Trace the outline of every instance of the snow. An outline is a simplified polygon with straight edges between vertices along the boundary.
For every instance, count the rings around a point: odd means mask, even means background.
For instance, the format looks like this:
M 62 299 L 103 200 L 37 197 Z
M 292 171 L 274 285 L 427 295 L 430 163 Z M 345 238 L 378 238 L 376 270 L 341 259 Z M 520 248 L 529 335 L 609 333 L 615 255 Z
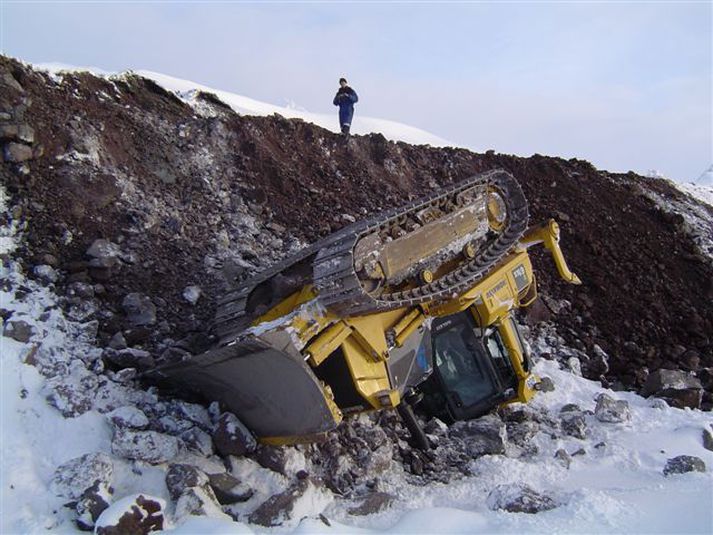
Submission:
M 336 110 L 329 114 L 311 112 L 290 106 L 286 107 L 273 105 L 233 93 L 203 85 L 198 83 L 147 70 L 128 71 L 119 74 L 92 67 L 78 67 L 60 63 L 40 63 L 32 65 L 35 69 L 47 71 L 57 83 L 61 83 L 61 72 L 70 72 L 85 71 L 110 79 L 115 76 L 121 77 L 132 73 L 151 79 L 167 90 L 173 92 L 180 98 L 194 107 L 199 114 L 205 109 L 196 98 L 198 91 L 212 93 L 236 112 L 243 115 L 262 116 L 277 114 L 287 118 L 297 118 L 317 125 L 336 133 L 340 132 Z M 365 135 L 371 133 L 380 133 L 389 140 L 406 142 L 412 144 L 426 144 L 438 147 L 455 146 L 453 143 L 419 128 L 384 119 L 362 116 L 357 108 L 351 129 L 352 134 Z M 325 99 L 331 101 L 332 95 L 328 90 Z M 75 155 L 75 157 L 90 157 L 86 155 Z

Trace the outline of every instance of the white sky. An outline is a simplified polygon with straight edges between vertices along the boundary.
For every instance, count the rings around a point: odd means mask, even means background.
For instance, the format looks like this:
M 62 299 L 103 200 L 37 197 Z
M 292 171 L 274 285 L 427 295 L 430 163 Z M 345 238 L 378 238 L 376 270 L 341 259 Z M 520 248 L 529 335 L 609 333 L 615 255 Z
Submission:
M 536 153 L 588 159 L 601 168 L 617 171 L 656 169 L 679 181 L 693 180 L 713 163 L 712 2 L 479 2 L 475 3 L 273 2 L 37 2 L 0 0 L 0 46 L 4 53 L 31 62 L 58 62 L 99 67 L 107 70 L 150 69 L 279 105 L 294 104 L 315 112 L 334 112 L 331 102 L 339 77 L 345 75 L 361 97 L 356 113 L 409 123 L 479 151 L 489 149 L 526 156 Z

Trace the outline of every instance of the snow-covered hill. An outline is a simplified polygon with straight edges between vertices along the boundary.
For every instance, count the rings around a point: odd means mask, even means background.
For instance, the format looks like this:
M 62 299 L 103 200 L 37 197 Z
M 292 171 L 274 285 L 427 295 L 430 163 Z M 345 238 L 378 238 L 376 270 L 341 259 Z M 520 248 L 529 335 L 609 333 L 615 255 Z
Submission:
M 240 114 L 261 116 L 277 114 L 287 118 L 297 118 L 313 123 L 333 132 L 339 132 L 339 126 L 336 112 L 332 114 L 320 114 L 292 108 L 273 105 L 233 93 L 213 88 L 194 82 L 146 70 L 132 71 L 154 81 L 166 89 L 174 92 L 181 98 L 187 102 L 195 104 L 195 97 L 198 92 L 212 93 Z M 412 144 L 427 144 L 439 147 L 454 146 L 454 144 L 433 134 L 418 128 L 389 120 L 362 116 L 359 112 L 358 105 L 351 131 L 356 134 L 380 133 L 390 140 L 401 141 Z M 122 75 L 119 73 L 112 73 L 93 67 L 79 67 L 57 63 L 43 63 L 34 65 L 36 68 L 53 73 L 59 73 L 65 71 L 85 71 L 107 77 Z

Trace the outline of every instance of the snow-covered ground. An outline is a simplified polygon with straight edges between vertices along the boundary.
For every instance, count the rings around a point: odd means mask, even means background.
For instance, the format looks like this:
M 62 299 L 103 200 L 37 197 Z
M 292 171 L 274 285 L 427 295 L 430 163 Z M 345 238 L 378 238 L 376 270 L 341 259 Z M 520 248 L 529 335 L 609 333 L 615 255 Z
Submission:
M 632 393 L 614 392 L 559 368 L 556 361 L 538 360 L 535 372 L 553 379 L 557 390 L 538 395 L 531 407 L 555 420 L 563 404 L 576 403 L 585 411 L 594 409 L 596 395 L 603 392 L 629 403 L 632 419 L 625 423 L 605 423 L 588 414 L 586 439 L 556 437 L 540 431 L 532 439 L 539 451 L 531 456 L 487 455 L 471 462 L 471 476 L 455 482 L 418 487 L 409 484 L 401 470 L 391 470 L 383 481 L 386 489 L 399 498 L 390 508 L 380 513 L 364 517 L 349 516 L 342 503 L 322 491 L 306 495 L 295 520 L 271 531 L 299 533 L 476 533 L 546 532 L 551 533 L 713 533 L 713 452 L 704 449 L 702 438 L 704 428 L 713 429 L 712 413 L 671 408 L 657 400 L 646 400 Z M 0 307 L 33 326 L 35 332 L 27 344 L 0 337 L 0 374 L 2 378 L 0 466 L 2 472 L 0 528 L 1 533 L 27 533 L 51 530 L 63 533 L 76 532 L 70 510 L 62 506 L 68 499 L 55 496 L 50 481 L 57 466 L 85 453 L 102 452 L 111 455 L 111 427 L 105 414 L 93 409 L 75 418 L 65 418 L 46 402 L 48 381 L 33 366 L 24 363 L 37 343 L 67 357 L 68 362 L 95 352 L 85 324 L 67 319 L 57 305 L 51 286 L 42 286 L 26 278 L 16 263 L 1 271 L 0 278 L 6 282 L 0 294 Z M 162 468 L 114 458 L 115 499 L 141 492 L 169 501 Z M 554 498 L 559 506 L 533 515 L 491 510 L 488 506 L 488 493 L 500 484 L 523 483 Z M 237 523 L 220 513 L 213 517 L 190 517 L 174 524 L 170 520 L 164 527 L 177 533 L 260 533 L 266 529 Z M 241 475 L 255 488 L 269 494 L 281 486 L 280 476 L 246 460 Z M 680 455 L 693 455 L 705 460 L 707 472 L 664 476 L 662 472 L 667 459 Z M 112 392 L 114 403 L 131 403 L 132 391 L 116 386 Z M 568 469 L 554 455 L 561 448 L 573 456 Z M 6 252 L 12 247 L 14 229 L 4 229 Z M 553 349 L 537 344 L 535 353 Z
M 336 110 L 331 114 L 320 114 L 292 108 L 277 106 L 225 91 L 213 88 L 194 82 L 146 70 L 137 70 L 135 74 L 151 79 L 166 89 L 175 93 L 182 99 L 192 105 L 196 104 L 195 97 L 198 91 L 212 93 L 239 114 L 262 116 L 277 114 L 287 118 L 299 118 L 334 132 L 340 131 Z M 389 120 L 362 116 L 359 112 L 358 104 L 351 130 L 355 134 L 363 135 L 371 133 L 380 133 L 390 140 L 406 142 L 412 144 L 427 144 L 438 147 L 454 146 L 454 144 L 427 131 L 411 126 Z M 56 63 L 33 64 L 34 68 L 56 74 L 65 71 L 87 71 L 103 77 L 121 76 L 121 73 L 112 73 L 93 67 L 79 67 Z

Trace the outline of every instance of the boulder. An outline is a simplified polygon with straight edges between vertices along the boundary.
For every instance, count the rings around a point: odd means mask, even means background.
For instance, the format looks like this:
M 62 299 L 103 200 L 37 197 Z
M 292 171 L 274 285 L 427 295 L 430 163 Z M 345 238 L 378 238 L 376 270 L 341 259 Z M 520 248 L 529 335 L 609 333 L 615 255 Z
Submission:
M 713 433 L 710 428 L 704 428 L 702 431 L 702 440 L 704 448 L 710 451 L 713 451 Z
M 125 338 L 122 332 L 119 331 L 114 334 L 109 342 L 109 348 L 117 350 L 122 350 L 127 348 L 127 343 Z
M 27 343 L 35 332 L 34 328 L 26 322 L 22 320 L 11 320 L 4 324 L 3 336 L 7 337 L 22 343 Z
M 119 456 L 134 460 L 138 460 L 153 464 L 159 464 L 170 460 L 176 457 L 179 451 L 179 442 L 177 438 L 172 436 L 152 431 L 134 431 L 126 429 L 116 429 L 112 443 L 112 452 Z
M 554 383 L 550 377 L 542 377 L 536 385 L 536 389 L 541 392 L 552 392 L 556 389 Z
M 149 421 L 144 412 L 137 408 L 132 406 L 122 406 L 106 414 L 106 416 L 115 427 L 122 428 L 144 429 L 148 426 Z
M 17 163 L 21 163 L 33 159 L 33 151 L 32 147 L 25 144 L 14 142 L 9 142 L 4 146 L 3 153 L 4 162 Z
M 207 457 L 213 455 L 214 451 L 213 442 L 210 435 L 198 427 L 194 426 L 180 434 L 180 438 L 183 440 L 187 447 Z
M 656 396 L 664 400 L 672 407 L 681 408 L 687 407 L 696 409 L 701 407 L 701 405 L 703 398 L 703 390 L 698 388 L 688 388 L 686 389 L 667 389 L 661 390 L 656 393 Z
M 450 432 L 451 436 L 463 439 L 467 453 L 473 457 L 490 454 L 504 454 L 506 449 L 507 437 L 505 424 L 498 416 L 487 415 L 475 420 L 465 421 L 458 422 L 451 427 Z
M 210 487 L 205 486 L 203 487 L 191 487 L 184 490 L 176 502 L 175 513 L 175 518 L 180 519 L 190 515 L 203 516 L 222 516 L 223 513 L 217 500 Z
M 116 366 L 120 368 L 134 368 L 142 370 L 146 370 L 155 367 L 155 361 L 151 354 L 147 351 L 131 348 L 121 349 L 119 350 L 109 347 L 104 349 L 103 358 Z
M 242 482 L 237 478 L 230 474 L 226 473 L 209 474 L 209 483 L 219 503 L 223 505 L 228 505 L 247 501 L 253 496 L 254 492 L 248 485 Z
M 642 390 L 642 395 L 646 396 L 655 395 L 659 392 L 666 390 L 702 389 L 700 380 L 687 372 L 679 370 L 659 369 L 649 374 Z
M 65 418 L 73 418 L 79 416 L 92 409 L 96 392 L 93 388 L 88 388 L 70 377 L 54 377 L 48 381 L 47 386 L 49 392 L 46 397 L 47 402 L 62 413 Z
M 287 476 L 286 466 L 287 464 L 287 456 L 285 450 L 285 448 L 266 445 L 258 445 L 254 455 L 255 459 L 262 467 Z
M 76 521 L 78 526 L 81 530 L 89 531 L 93 530 L 95 524 L 101 513 L 109 507 L 113 491 L 110 487 L 106 487 L 98 481 L 85 491 L 77 502 L 75 508 L 77 515 Z
M 104 511 L 96 521 L 95 535 L 143 535 L 155 531 L 161 531 L 164 526 L 164 518 L 163 511 L 165 507 L 165 503 L 162 499 L 142 494 L 128 496 L 116 502 Z
M 256 451 L 257 443 L 253 435 L 245 426 L 234 414 L 226 412 L 221 414 L 212 437 L 216 448 L 221 454 L 225 456 L 229 455 L 242 456 Z
M 199 299 L 202 293 L 200 288 L 197 286 L 189 286 L 184 289 L 182 294 L 183 298 L 191 305 L 195 305 Z
M 358 505 L 348 510 L 349 514 L 356 516 L 364 516 L 378 513 L 388 508 L 395 501 L 395 497 L 388 493 L 376 491 L 378 492 L 373 492 L 362 498 Z
M 33 273 L 38 280 L 45 284 L 51 284 L 57 282 L 59 276 L 57 272 L 49 265 L 44 264 L 42 265 L 38 265 L 33 267 Z
M 307 492 L 310 488 L 314 486 L 310 479 L 301 479 L 292 484 L 288 489 L 283 492 L 273 496 L 263 503 L 249 515 L 249 522 L 255 524 L 267 527 L 271 527 L 280 525 L 287 520 L 291 519 L 294 512 L 299 501 Z
M 519 446 L 524 446 L 528 444 L 535 435 L 536 435 L 540 428 L 539 424 L 536 422 L 527 420 L 522 422 L 507 422 L 506 426 L 508 439 L 515 444 Z
M 587 426 L 584 414 L 580 411 L 571 410 L 560 414 L 560 421 L 562 432 L 566 435 L 581 439 L 586 437 Z
M 186 464 L 170 464 L 165 477 L 166 486 L 172 499 L 176 501 L 187 488 L 194 487 L 203 487 L 208 485 L 209 481 L 208 476 L 204 472 L 193 466 Z
M 553 457 L 558 460 L 565 468 L 569 469 L 572 459 L 570 455 L 568 454 L 566 450 L 562 449 L 558 449 Z
M 134 326 L 141 326 L 152 325 L 156 323 L 156 307 L 148 296 L 140 293 L 131 293 L 126 295 L 122 302 L 122 306 L 126 315 L 128 322 Z
M 603 393 L 598 395 L 596 399 L 595 416 L 599 421 L 609 423 L 622 423 L 631 420 L 631 415 L 628 402 L 624 400 L 616 400 Z
M 114 470 L 114 466 L 110 457 L 103 453 L 89 453 L 64 463 L 55 470 L 50 485 L 52 492 L 69 500 L 79 500 L 86 491 L 96 485 L 101 489 L 107 490 L 111 487 Z
M 508 512 L 534 514 L 539 512 L 553 509 L 557 507 L 558 503 L 551 497 L 536 491 L 527 485 L 521 484 L 505 484 L 496 486 L 489 494 L 487 500 L 488 507 L 492 510 L 504 510 Z
M 703 460 L 694 456 L 682 455 L 667 460 L 663 473 L 666 477 L 673 474 L 680 474 L 694 471 L 701 472 L 706 472 L 706 466 Z

